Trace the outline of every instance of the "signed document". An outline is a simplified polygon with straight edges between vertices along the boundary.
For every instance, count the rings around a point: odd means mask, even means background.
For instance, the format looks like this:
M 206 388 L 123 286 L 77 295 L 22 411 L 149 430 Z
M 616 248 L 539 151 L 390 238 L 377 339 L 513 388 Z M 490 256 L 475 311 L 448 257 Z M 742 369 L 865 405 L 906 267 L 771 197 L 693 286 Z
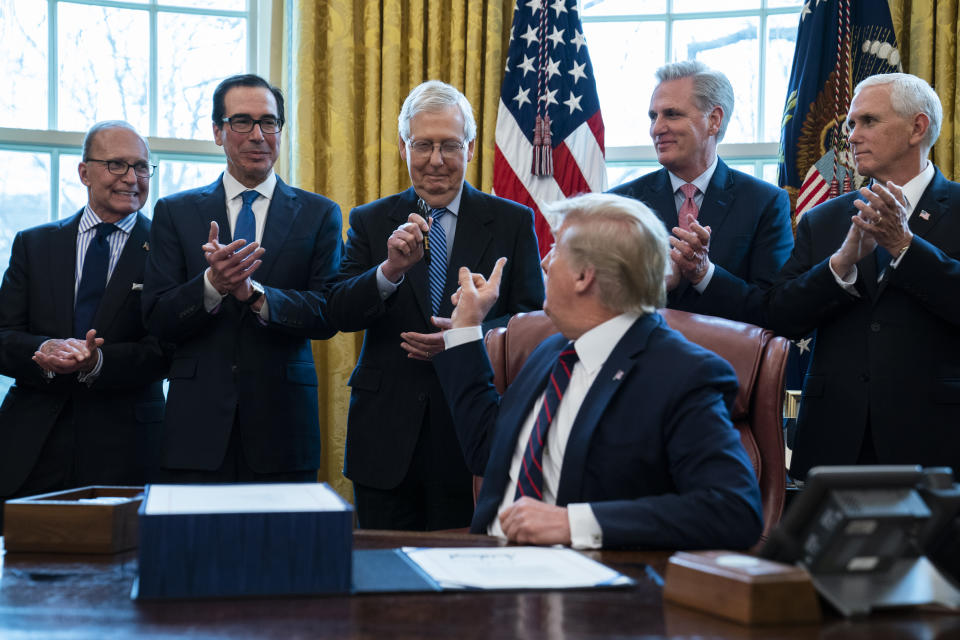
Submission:
M 488 548 L 402 548 L 407 557 L 444 589 L 556 589 L 625 586 L 634 584 L 633 580 L 571 549 L 544 547 L 518 547 Z

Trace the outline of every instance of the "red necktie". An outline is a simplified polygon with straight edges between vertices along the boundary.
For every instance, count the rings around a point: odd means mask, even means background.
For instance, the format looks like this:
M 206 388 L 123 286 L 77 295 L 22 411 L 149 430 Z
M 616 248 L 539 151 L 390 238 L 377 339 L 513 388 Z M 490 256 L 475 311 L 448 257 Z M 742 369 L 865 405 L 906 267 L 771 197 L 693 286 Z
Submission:
M 696 186 L 690 183 L 686 183 L 679 188 L 685 198 L 678 212 L 679 224 L 680 228 L 684 230 L 689 230 L 688 216 L 692 215 L 695 221 L 699 212 L 698 206 L 693 198 L 698 191 Z
M 569 382 L 573 368 L 578 359 L 572 340 L 562 350 L 550 375 L 544 395 L 544 399 L 524 451 L 515 498 L 527 496 L 542 500 L 543 475 L 542 466 L 543 449 L 546 440 L 547 432 Z

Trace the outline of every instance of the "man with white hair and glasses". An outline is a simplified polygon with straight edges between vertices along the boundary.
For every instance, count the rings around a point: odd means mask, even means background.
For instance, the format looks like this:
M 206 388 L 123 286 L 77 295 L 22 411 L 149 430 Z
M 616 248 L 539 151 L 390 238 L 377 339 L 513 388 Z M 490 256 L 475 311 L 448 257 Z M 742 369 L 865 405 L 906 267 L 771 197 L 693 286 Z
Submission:
M 339 279 L 337 313 L 341 331 L 366 330 L 361 356 L 349 381 L 351 392 L 344 474 L 353 481 L 359 525 L 364 528 L 429 530 L 468 526 L 473 509 L 472 478 L 461 455 L 448 407 L 430 359 L 443 349 L 443 330 L 449 327 L 450 297 L 457 285 L 457 266 L 488 272 L 500 255 L 511 258 L 503 277 L 502 295 L 483 320 L 486 328 L 505 324 L 511 314 L 541 308 L 544 291 L 531 209 L 481 192 L 465 181 L 466 166 L 475 153 L 476 125 L 470 104 L 459 90 L 435 79 L 413 88 L 399 114 L 399 154 L 406 164 L 412 185 L 409 189 L 353 209 Z

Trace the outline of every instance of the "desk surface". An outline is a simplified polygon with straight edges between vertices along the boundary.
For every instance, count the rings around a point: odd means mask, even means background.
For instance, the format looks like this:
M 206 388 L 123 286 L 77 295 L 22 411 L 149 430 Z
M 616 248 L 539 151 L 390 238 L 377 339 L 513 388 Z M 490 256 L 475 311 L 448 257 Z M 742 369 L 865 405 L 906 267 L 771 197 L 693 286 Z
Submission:
M 446 593 L 152 602 L 134 602 L 128 598 L 137 567 L 135 552 L 108 556 L 61 556 L 50 554 L 5 554 L 0 565 L 0 636 L 68 639 L 161 638 L 284 638 L 456 638 L 519 638 L 692 637 L 805 639 L 810 638 L 914 639 L 960 638 L 960 616 L 911 612 L 883 613 L 857 623 L 831 617 L 822 625 L 805 625 L 786 628 L 749 628 L 662 602 L 661 589 L 644 575 L 645 563 L 663 574 L 668 552 L 603 552 L 589 555 L 639 580 L 637 586 L 629 589 L 538 592 Z M 405 545 L 430 546 L 494 546 L 498 541 L 484 536 L 356 531 L 355 548 L 387 548 Z

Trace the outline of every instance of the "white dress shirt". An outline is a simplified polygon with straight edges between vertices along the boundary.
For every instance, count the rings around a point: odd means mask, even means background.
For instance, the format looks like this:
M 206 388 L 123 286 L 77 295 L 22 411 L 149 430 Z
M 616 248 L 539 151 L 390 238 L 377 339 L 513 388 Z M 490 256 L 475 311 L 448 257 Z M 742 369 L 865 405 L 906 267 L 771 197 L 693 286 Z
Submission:
M 556 505 L 556 497 L 559 486 L 565 449 L 575 420 L 584 399 L 606 360 L 622 337 L 640 316 L 634 313 L 626 313 L 617 316 L 591 329 L 575 341 L 574 346 L 579 358 L 572 371 L 570 381 L 548 431 L 543 453 L 543 502 Z M 543 401 L 542 393 L 525 420 L 518 438 L 510 467 L 509 481 L 497 514 L 488 528 L 488 535 L 505 537 L 499 521 L 499 514 L 514 503 L 518 479 L 524 451 Z M 574 548 L 602 548 L 602 531 L 588 503 L 574 503 L 566 506 L 571 533 L 571 543 Z M 445 331 L 445 348 L 450 348 L 482 337 L 480 326 Z

